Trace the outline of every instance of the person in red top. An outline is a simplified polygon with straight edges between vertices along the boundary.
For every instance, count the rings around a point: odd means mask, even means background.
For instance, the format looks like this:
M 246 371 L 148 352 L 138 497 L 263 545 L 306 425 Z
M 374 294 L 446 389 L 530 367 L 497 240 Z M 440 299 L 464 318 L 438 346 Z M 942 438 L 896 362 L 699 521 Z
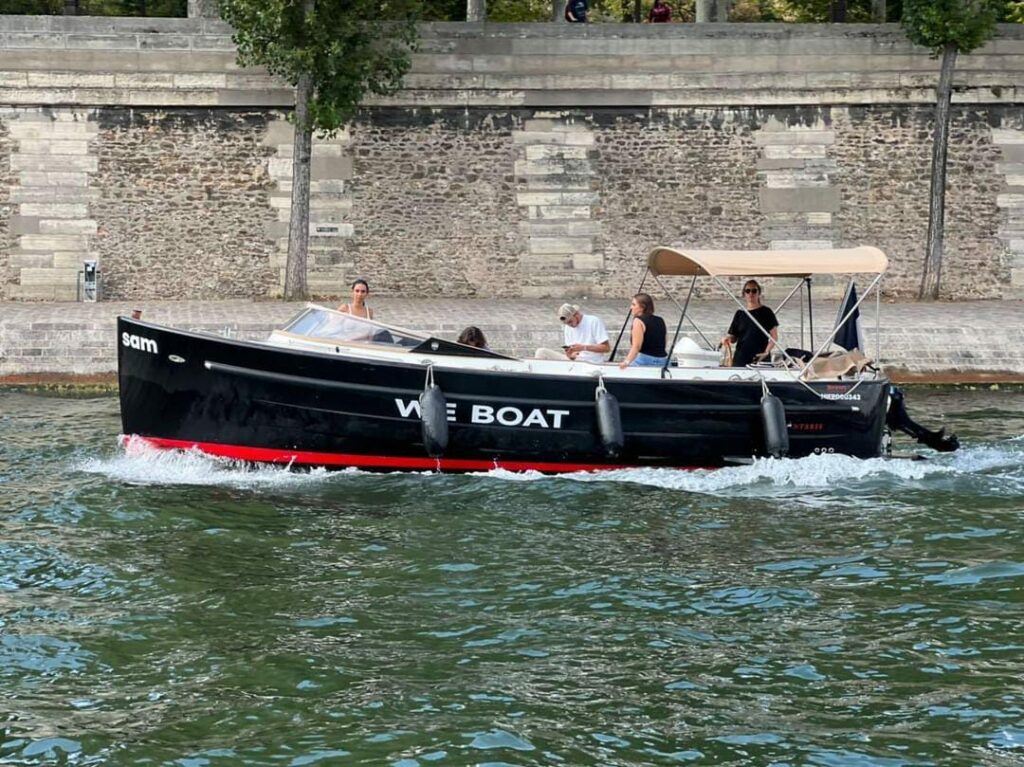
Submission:
M 667 23 L 671 21 L 671 7 L 661 0 L 655 0 L 648 16 L 648 22 L 653 23 Z

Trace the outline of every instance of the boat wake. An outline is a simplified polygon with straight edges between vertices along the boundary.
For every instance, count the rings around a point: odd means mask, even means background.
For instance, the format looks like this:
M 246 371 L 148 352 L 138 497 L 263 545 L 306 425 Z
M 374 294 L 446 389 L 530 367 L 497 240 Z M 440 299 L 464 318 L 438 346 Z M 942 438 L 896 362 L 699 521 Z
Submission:
M 997 479 L 1024 492 L 1024 438 L 1013 438 L 1003 442 L 966 448 L 951 454 L 931 454 L 927 460 L 882 459 L 858 459 L 840 455 L 824 455 L 795 459 L 756 459 L 752 464 L 712 470 L 681 470 L 658 468 L 637 468 L 565 474 L 555 477 L 537 472 L 516 473 L 499 468 L 469 476 L 507 482 L 559 481 L 628 483 L 701 494 L 741 493 L 750 489 L 768 493 L 773 488 L 790 493 L 793 489 L 826 490 L 861 483 L 921 482 L 968 476 Z M 141 440 L 130 440 L 120 452 L 108 457 L 84 459 L 73 468 L 132 485 L 228 486 L 243 489 L 304 487 L 335 479 L 369 476 L 369 472 L 353 469 L 330 471 L 322 469 L 295 470 L 287 466 L 259 465 L 207 455 L 197 450 L 166 450 L 151 447 Z M 398 476 L 433 478 L 441 476 L 435 472 L 400 472 Z
M 755 488 L 760 492 L 772 488 L 789 491 L 793 489 L 826 490 L 858 483 L 916 482 L 939 478 L 979 475 L 996 475 L 1024 488 L 1024 447 L 1019 446 L 1022 440 L 1011 440 L 1004 446 L 982 446 L 964 449 L 954 454 L 932 454 L 925 460 L 887 459 L 859 459 L 841 455 L 821 455 L 795 459 L 756 459 L 752 464 L 718 469 L 685 471 L 661 468 L 638 468 L 560 475 L 560 478 L 583 482 L 625 482 L 693 493 L 713 494 Z M 495 469 L 485 475 L 509 481 L 533 481 L 551 478 L 535 472 L 520 474 Z
M 133 485 L 227 486 L 244 489 L 295 487 L 321 482 L 328 476 L 350 472 L 329 472 L 325 469 L 293 470 L 287 465 L 252 464 L 242 461 L 211 456 L 196 449 L 186 450 L 165 450 L 149 446 L 144 440 L 130 439 L 119 452 L 109 457 L 86 459 L 74 467 L 83 472 L 103 475 L 110 479 Z

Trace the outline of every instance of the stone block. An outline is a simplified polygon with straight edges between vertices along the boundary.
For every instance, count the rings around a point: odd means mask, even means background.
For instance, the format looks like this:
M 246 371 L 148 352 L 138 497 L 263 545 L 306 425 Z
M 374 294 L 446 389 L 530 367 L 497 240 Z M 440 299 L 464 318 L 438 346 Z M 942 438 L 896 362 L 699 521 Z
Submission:
M 268 119 L 266 123 L 266 131 L 263 136 L 263 145 L 268 146 L 287 146 L 289 155 L 291 158 L 292 144 L 295 140 L 295 129 L 289 121 L 285 120 L 278 120 Z
M 785 132 L 773 131 L 758 131 L 753 135 L 756 146 L 781 145 L 831 145 L 835 143 L 835 132 L 830 130 L 811 130 L 793 130 Z
M 74 122 L 49 120 L 43 121 L 28 119 L 29 115 L 22 111 L 9 124 L 11 136 L 18 140 L 81 140 L 93 138 L 98 131 L 98 126 L 92 122 L 84 115 L 80 115 L 80 119 Z
M 529 253 L 536 255 L 565 255 L 583 252 L 591 252 L 593 245 L 591 238 L 561 238 L 531 237 L 528 242 Z
M 27 87 L 28 83 L 28 73 L 22 73 L 0 71 L 0 87 L 14 89 Z
M 87 219 L 83 220 L 65 219 L 44 219 L 39 222 L 39 232 L 42 234 L 57 234 L 90 235 L 96 234 L 98 229 L 96 221 Z
M 521 191 L 516 193 L 516 201 L 518 206 L 531 206 L 560 205 L 563 201 L 563 196 L 561 192 L 523 192 Z
M 182 89 L 219 89 L 227 87 L 226 75 L 218 73 L 182 73 L 184 74 L 173 74 L 173 84 L 175 88 Z
M 175 75 L 171 73 L 153 73 L 115 72 L 114 77 L 114 87 L 132 89 L 153 88 L 168 89 L 175 87 Z
M 40 219 L 34 216 L 18 215 L 12 215 L 10 218 L 10 232 L 15 235 L 32 234 L 36 234 L 40 233 Z
M 24 268 L 19 271 L 20 282 L 23 287 L 34 286 L 43 286 L 56 287 L 69 284 L 74 288 L 77 284 L 77 275 L 78 269 L 62 269 L 44 268 L 40 269 Z
M 173 50 L 188 51 L 191 47 L 191 40 L 189 36 L 185 35 L 175 35 L 163 33 L 156 34 L 139 34 L 137 40 L 137 44 L 140 51 L 157 50 Z
M 342 223 L 326 221 L 311 221 L 309 233 L 311 237 L 340 237 L 345 238 L 354 236 L 354 225 L 349 223 Z
M 835 247 L 835 243 L 831 240 L 775 240 L 770 243 L 770 250 L 806 250 L 831 249 Z
M 85 254 L 88 250 L 88 237 L 76 235 L 41 235 L 24 235 L 20 237 L 19 245 L 22 251 L 39 251 L 43 252 L 62 251 L 77 251 Z
M 74 51 L 82 50 L 105 51 L 130 51 L 134 53 L 138 50 L 138 39 L 133 35 L 105 34 L 76 34 L 68 36 L 68 48 Z
M 114 76 L 110 74 L 105 74 L 82 72 L 71 73 L 61 72 L 28 72 L 28 86 L 40 88 L 109 88 L 114 86 Z
M 84 204 L 50 203 L 23 203 L 20 210 L 21 214 L 27 216 L 36 216 L 44 218 L 81 219 L 88 217 L 88 206 Z
M 525 149 L 525 156 L 528 161 L 541 161 L 567 159 L 586 161 L 588 156 L 588 151 L 586 147 L 580 146 L 554 145 L 545 145 L 527 145 Z
M 81 204 L 85 201 L 99 199 L 99 189 L 53 186 L 34 188 L 22 186 L 10 188 L 9 201 L 16 204 L 21 203 L 36 203 L 47 204 L 56 203 Z
M 604 258 L 603 254 L 595 253 L 578 253 L 572 255 L 572 264 L 574 270 L 585 271 L 599 270 L 604 268 Z
M 1024 146 L 1024 130 L 1004 129 L 1000 129 L 992 128 L 991 132 L 993 144 L 1001 146 Z
M 765 159 L 790 159 L 823 158 L 827 157 L 827 148 L 823 145 L 769 145 L 764 147 L 763 151 Z
M 191 38 L 191 50 L 196 51 L 219 51 L 232 52 L 236 51 L 236 47 L 230 35 L 210 35 L 196 35 Z
M 58 287 L 48 284 L 41 284 L 17 285 L 9 285 L 9 294 L 12 299 L 21 300 L 53 301 L 58 300 Z
M 819 172 L 812 172 L 801 170 L 784 172 L 778 171 L 764 173 L 767 188 L 817 188 L 826 187 L 831 184 L 831 178 L 827 173 Z
M 840 211 L 840 193 L 838 189 L 831 188 L 815 189 L 759 189 L 760 210 L 765 213 L 794 211 L 799 212 L 825 212 L 834 213 Z
M 25 268 L 36 269 L 51 268 L 53 265 L 53 258 L 51 254 L 42 255 L 38 254 L 15 253 L 10 255 L 9 266 L 15 269 L 20 269 Z
M 293 162 L 290 156 L 287 158 L 279 158 L 277 157 L 269 158 L 267 162 L 267 173 L 274 179 L 291 179 L 293 170 Z
M 530 209 L 529 219 L 560 220 L 568 219 L 577 220 L 591 219 L 592 214 L 591 208 L 588 206 L 575 206 L 554 205 L 550 206 L 539 206 Z
M 73 155 L 65 156 L 56 159 L 48 155 L 31 155 L 16 153 L 11 155 L 10 164 L 11 169 L 17 171 L 25 170 L 30 171 L 54 171 L 95 173 L 98 168 L 98 161 L 96 157 L 84 155 L 80 156 Z
M 34 49 L 61 49 L 67 47 L 66 35 L 61 34 L 29 33 L 11 33 L 6 35 L 4 39 L 5 48 L 14 49 L 25 48 Z
M 1024 194 L 998 194 L 996 197 L 996 206 L 999 208 L 1020 208 L 1024 207 Z
M 18 146 L 17 152 L 29 155 L 89 155 L 89 141 L 77 140 L 57 139 L 47 140 L 20 140 Z
M 294 94 L 292 90 L 287 88 L 275 89 L 264 89 L 242 90 L 225 88 L 216 92 L 215 105 L 226 107 L 254 107 L 262 109 L 273 107 L 292 108 L 294 101 Z
M 353 174 L 353 161 L 351 157 L 313 157 L 311 165 L 311 178 L 315 180 L 334 179 L 351 179 Z

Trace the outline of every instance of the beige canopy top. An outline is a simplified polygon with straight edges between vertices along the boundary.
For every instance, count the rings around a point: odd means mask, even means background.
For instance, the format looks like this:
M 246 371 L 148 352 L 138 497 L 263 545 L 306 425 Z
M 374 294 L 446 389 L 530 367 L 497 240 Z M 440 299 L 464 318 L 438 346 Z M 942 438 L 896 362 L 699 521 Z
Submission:
M 815 274 L 844 274 L 863 273 L 880 274 L 886 271 L 889 262 L 882 251 L 875 247 L 864 246 L 855 248 L 819 250 L 753 250 L 743 251 L 721 250 L 678 250 L 667 247 L 657 247 L 648 256 L 648 267 L 654 275 L 718 276 L 784 276 L 803 277 Z

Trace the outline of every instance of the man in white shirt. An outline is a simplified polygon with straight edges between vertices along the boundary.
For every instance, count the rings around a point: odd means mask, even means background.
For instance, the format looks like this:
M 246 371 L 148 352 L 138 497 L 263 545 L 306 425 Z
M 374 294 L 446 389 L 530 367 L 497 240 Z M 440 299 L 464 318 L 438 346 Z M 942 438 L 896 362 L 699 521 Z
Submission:
M 565 354 L 569 359 L 595 363 L 606 363 L 610 348 L 608 335 L 605 325 L 601 319 L 593 315 L 582 314 L 578 306 L 566 303 L 559 308 L 558 314 L 559 320 L 563 323 Z

